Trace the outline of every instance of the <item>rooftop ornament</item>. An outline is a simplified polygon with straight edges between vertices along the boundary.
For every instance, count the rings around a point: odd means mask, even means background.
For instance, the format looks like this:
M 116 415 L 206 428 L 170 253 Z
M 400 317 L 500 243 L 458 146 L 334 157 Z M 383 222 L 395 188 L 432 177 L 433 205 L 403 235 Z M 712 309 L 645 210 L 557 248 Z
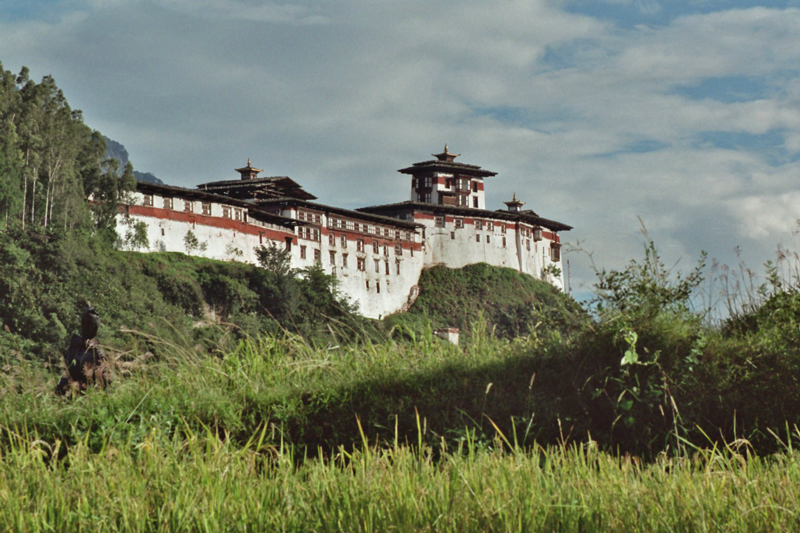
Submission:
M 462 154 L 454 154 L 449 152 L 447 143 L 445 144 L 443 153 L 437 154 L 431 154 L 435 157 L 440 161 L 452 162 L 457 157 Z
M 508 211 L 513 212 L 521 212 L 521 206 L 525 205 L 525 203 L 518 200 L 517 199 L 515 192 L 511 201 L 504 202 L 508 207 Z
M 250 158 L 248 158 L 247 165 L 248 166 L 240 168 L 234 169 L 241 174 L 241 179 L 245 180 L 252 179 L 256 179 L 258 174 L 264 170 L 262 169 L 258 169 L 252 166 Z

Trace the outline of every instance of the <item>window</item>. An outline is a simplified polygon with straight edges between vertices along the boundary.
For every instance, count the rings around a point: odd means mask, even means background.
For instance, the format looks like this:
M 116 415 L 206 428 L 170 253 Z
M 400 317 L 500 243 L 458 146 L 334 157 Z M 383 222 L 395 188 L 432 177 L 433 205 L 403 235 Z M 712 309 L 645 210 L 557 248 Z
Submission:
M 502 245 L 505 249 L 507 245 L 506 237 L 504 237 L 506 236 L 502 237 Z
M 475 238 L 476 236 L 476 242 L 480 243 L 480 235 L 476 235 Z
M 222 206 L 222 214 L 223 218 L 231 219 L 231 208 L 228 206 Z
M 377 259 L 374 260 L 375 268 L 375 273 L 381 274 L 380 273 L 380 261 Z
M 375 254 L 379 254 L 379 244 L 377 240 L 373 240 L 373 253 Z
M 347 253 L 343 253 L 342 256 L 342 266 L 343 268 L 347 268 L 347 263 L 348 255 Z
M 558 243 L 553 242 L 550 247 L 551 255 L 551 260 L 555 262 L 561 261 L 560 260 L 560 244 Z
M 163 198 L 163 205 L 164 209 L 173 209 L 173 198 L 172 198 L 167 197 Z
M 483 228 L 483 221 L 478 219 L 476 219 L 474 223 L 475 229 L 478 230 L 482 230 Z
M 370 289 L 370 282 L 368 278 L 365 283 L 367 291 Z
M 527 239 L 526 241 L 526 245 L 527 251 L 530 251 L 531 249 L 530 243 L 530 239 Z
M 330 233 L 329 236 L 329 246 L 334 247 L 335 247 L 336 243 L 336 237 L 334 233 Z
M 305 245 L 301 245 L 300 248 L 300 258 L 302 259 L 306 259 L 306 247 Z
M 357 269 L 360 271 L 365 271 L 365 260 L 362 258 L 357 258 Z
M 347 247 L 347 239 L 346 235 L 341 235 L 341 241 L 340 239 L 341 245 L 341 247 L 346 249 Z
M 464 226 L 464 219 L 459 217 L 454 219 L 454 224 L 456 229 L 462 229 Z
M 384 227 L 383 232 L 385 238 L 389 238 L 389 228 L 385 228 Z
M 473 181 L 472 184 L 472 192 L 477 193 L 479 190 L 477 181 Z
M 259 232 L 259 243 L 262 244 L 263 244 L 264 234 L 265 233 Z
M 450 235 L 451 235 L 451 239 L 454 240 L 455 240 L 455 232 L 451 232 Z
M 395 255 L 397 256 L 401 256 L 402 254 L 402 245 L 399 243 L 398 242 L 395 246 Z
M 400 240 L 401 238 L 401 232 L 399 230 L 395 230 L 395 240 Z
M 329 252 L 330 264 L 331 266 L 335 266 L 335 259 L 336 253 L 335 251 L 331 251 Z
M 431 193 L 425 193 L 421 195 L 420 196 L 420 200 L 425 203 L 432 203 L 431 198 Z
M 389 266 L 389 262 L 387 259 L 385 262 L 384 260 L 385 268 L 385 274 L 388 275 L 390 274 Z
M 487 221 L 487 231 L 491 231 L 490 232 L 494 230 L 494 226 L 492 221 Z
M 490 243 L 490 237 L 491 237 L 488 233 L 486 236 L 486 243 Z
M 243 210 L 235 207 L 234 212 L 234 217 L 236 221 L 243 221 Z
M 314 249 L 314 261 L 317 262 L 321 262 L 321 251 L 318 249 Z
M 362 239 L 358 239 L 356 242 L 357 252 L 364 252 L 364 242 Z
M 187 212 L 193 212 L 193 205 L 192 201 L 186 200 L 184 200 L 184 211 Z
M 202 202 L 202 214 L 207 216 L 211 216 L 211 203 L 206 202 Z
M 474 208 L 478 208 L 479 206 L 479 200 L 477 196 L 473 197 L 473 206 Z
M 321 224 L 321 215 L 319 214 L 314 214 L 314 223 L 319 224 Z
M 435 227 L 440 228 L 444 228 L 445 226 L 445 217 L 443 216 L 435 216 Z
M 147 207 L 151 207 L 154 205 L 153 202 L 153 195 L 147 195 L 147 194 L 143 196 L 143 205 Z
M 380 282 L 378 281 L 376 281 L 376 292 L 379 293 L 380 293 Z
M 412 258 L 414 255 L 414 249 L 412 245 L 409 249 L 410 255 Z
M 319 240 L 320 242 L 320 234 L 319 229 L 315 228 L 311 230 L 311 239 L 318 242 Z
M 411 241 L 412 240 L 411 233 L 407 231 L 406 233 L 405 231 L 405 238 L 407 241 Z
M 401 263 L 400 261 L 396 261 L 396 274 L 399 275 L 400 275 L 400 267 Z
M 161 235 L 164 236 L 165 236 L 165 230 L 162 226 L 161 231 Z
M 384 256 L 388 256 L 389 254 L 388 249 L 388 245 L 384 244 L 383 247 L 383 254 Z
M 432 186 L 432 178 L 429 176 L 424 178 L 424 187 L 427 188 L 431 188 Z
M 502 225 L 501 223 L 501 233 L 505 234 L 507 230 L 507 226 L 504 222 Z

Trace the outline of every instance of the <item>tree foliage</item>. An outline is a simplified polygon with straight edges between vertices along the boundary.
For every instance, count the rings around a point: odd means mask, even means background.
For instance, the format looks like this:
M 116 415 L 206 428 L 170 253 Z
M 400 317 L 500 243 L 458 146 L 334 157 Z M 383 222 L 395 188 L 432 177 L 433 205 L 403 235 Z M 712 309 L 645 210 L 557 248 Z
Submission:
M 126 192 L 136 187 L 132 167 L 126 167 L 121 180 L 114 160 L 104 160 L 105 144 L 102 136 L 85 125 L 80 110 L 73 110 L 51 76 L 45 76 L 39 84 L 30 79 L 28 69 L 24 67 L 16 77 L 0 65 L 0 190 L 0 213 L 4 227 L 13 222 L 32 230 L 95 231 L 113 242 L 117 203 Z

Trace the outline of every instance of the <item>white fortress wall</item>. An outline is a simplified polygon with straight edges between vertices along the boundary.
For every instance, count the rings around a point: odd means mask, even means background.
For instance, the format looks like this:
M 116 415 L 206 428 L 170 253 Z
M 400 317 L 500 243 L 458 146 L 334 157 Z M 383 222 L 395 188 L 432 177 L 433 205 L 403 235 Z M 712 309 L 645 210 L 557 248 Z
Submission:
M 191 201 L 176 197 L 165 197 L 135 192 L 130 204 L 121 211 L 117 219 L 118 232 L 122 240 L 135 222 L 146 223 L 149 248 L 138 251 L 171 251 L 220 260 L 234 260 L 253 264 L 257 263 L 255 248 L 272 243 L 282 248 L 286 247 L 286 238 L 291 239 L 291 267 L 301 269 L 319 262 L 327 273 L 333 274 L 339 282 L 339 290 L 355 304 L 362 315 L 372 318 L 378 318 L 404 309 L 416 296 L 417 285 L 424 262 L 421 240 L 416 231 L 394 227 L 390 222 L 382 225 L 330 214 L 321 209 L 317 210 L 292 206 L 281 209 L 282 216 L 297 219 L 308 224 L 291 229 L 261 222 L 247 216 L 247 209 L 216 202 Z M 191 230 L 200 246 L 187 250 L 185 237 Z
M 245 208 L 236 207 L 227 204 L 145 194 L 134 192 L 130 205 L 124 207 L 117 218 L 117 229 L 125 249 L 125 234 L 132 231 L 132 224 L 139 221 L 146 223 L 149 248 L 138 251 L 164 251 L 190 253 L 197 256 L 220 260 L 236 260 L 253 264 L 257 262 L 254 249 L 262 244 L 267 246 L 271 240 L 283 248 L 287 238 L 297 241 L 291 229 L 250 219 Z M 189 231 L 196 237 L 198 247 L 187 250 L 186 238 Z
M 309 266 L 318 260 L 327 273 L 334 274 L 339 282 L 339 289 L 356 305 L 362 315 L 372 318 L 379 318 L 401 310 L 416 297 L 417 284 L 424 262 L 422 247 L 418 233 L 408 228 L 399 228 L 388 221 L 382 224 L 352 216 L 305 208 L 298 208 L 298 216 L 314 224 L 305 228 L 298 227 L 298 241 L 299 255 L 295 266 L 302 267 Z

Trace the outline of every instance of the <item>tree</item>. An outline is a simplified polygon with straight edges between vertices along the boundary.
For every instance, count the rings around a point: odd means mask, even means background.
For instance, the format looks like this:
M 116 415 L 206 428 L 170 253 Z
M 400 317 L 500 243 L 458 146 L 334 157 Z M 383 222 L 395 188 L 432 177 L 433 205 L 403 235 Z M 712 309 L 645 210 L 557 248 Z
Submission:
M 201 243 L 196 236 L 192 230 L 189 230 L 184 237 L 184 242 L 187 255 L 192 255 L 193 251 L 198 251 L 205 252 L 207 248 L 207 243 L 203 242 Z

